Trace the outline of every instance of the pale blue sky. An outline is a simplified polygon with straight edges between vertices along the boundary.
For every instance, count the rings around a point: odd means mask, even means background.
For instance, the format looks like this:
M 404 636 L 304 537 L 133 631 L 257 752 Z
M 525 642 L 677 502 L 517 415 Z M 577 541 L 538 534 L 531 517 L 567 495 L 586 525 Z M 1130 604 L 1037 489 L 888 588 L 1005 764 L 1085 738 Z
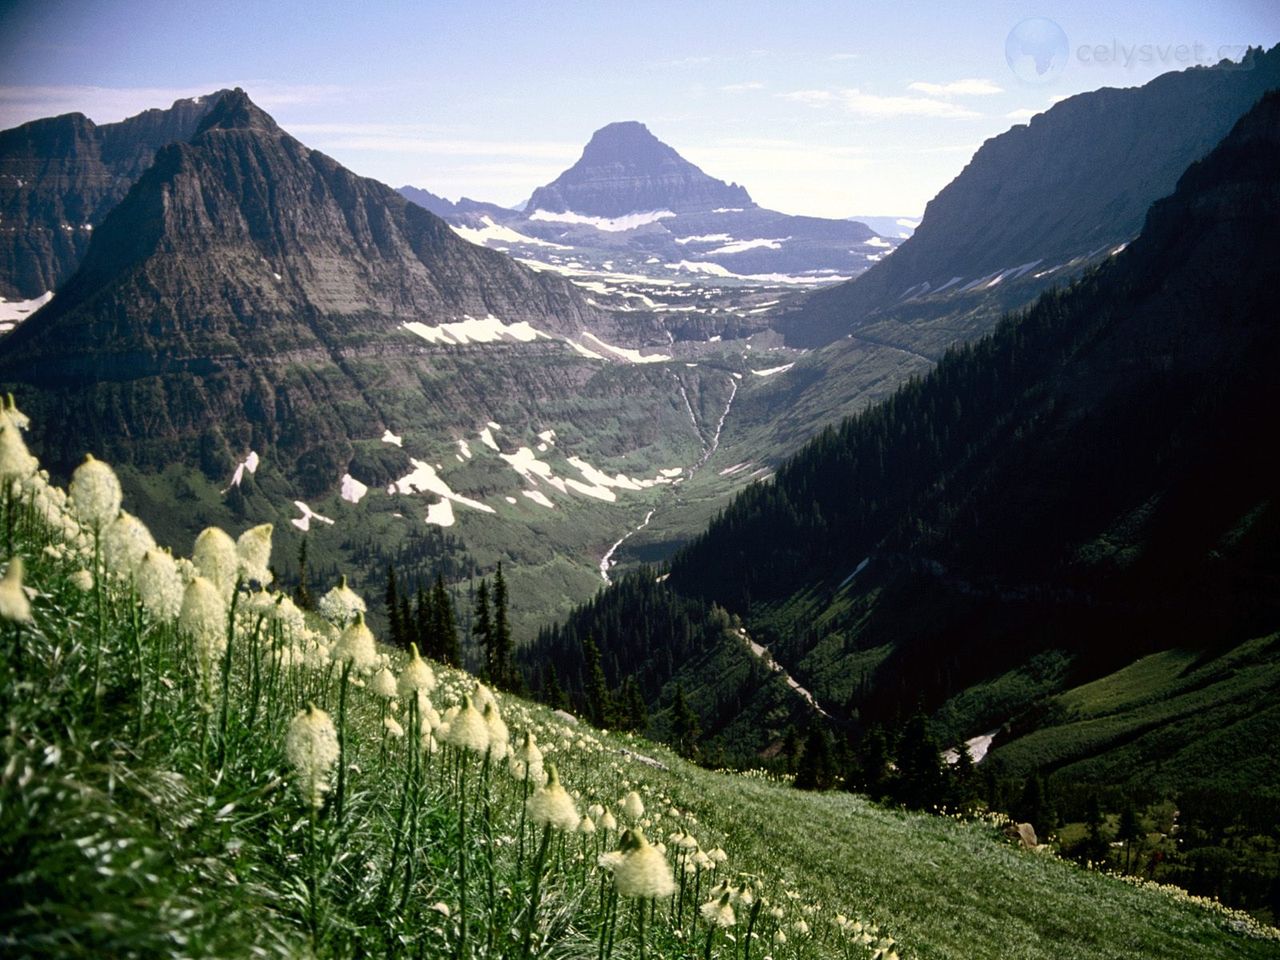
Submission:
M 1151 4 L 1132 0 L 1029 2 L 753 2 L 425 2 L 421 3 L 233 2 L 0 0 L 0 127 L 78 109 L 101 123 L 226 85 L 241 85 L 289 131 L 361 173 L 398 185 L 408 182 L 456 199 L 460 194 L 514 205 L 573 162 L 593 130 L 613 120 L 636 119 L 712 175 L 744 184 L 758 202 L 788 212 L 827 215 L 920 214 L 927 200 L 958 173 L 981 142 L 1067 95 L 1104 86 L 1140 85 L 1158 73 L 1280 42 L 1280 5 L 1271 0 L 1229 0 Z M 1069 55 L 1062 73 L 1044 85 L 1029 85 L 1012 73 L 1003 53 L 1010 28 L 1029 17 L 1052 18 L 1067 35 Z M 1099 63 L 1090 51 L 1097 46 L 1116 51 L 1122 62 Z

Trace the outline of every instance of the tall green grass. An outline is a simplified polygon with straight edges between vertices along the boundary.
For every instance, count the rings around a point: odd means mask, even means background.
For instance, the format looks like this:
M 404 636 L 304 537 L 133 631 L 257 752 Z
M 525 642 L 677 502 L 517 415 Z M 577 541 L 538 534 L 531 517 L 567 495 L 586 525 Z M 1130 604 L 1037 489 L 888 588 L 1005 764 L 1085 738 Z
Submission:
M 992 825 L 887 811 L 854 796 L 802 794 L 767 778 L 705 772 L 638 738 L 602 733 L 515 698 L 492 693 L 464 673 L 388 655 L 368 645 L 359 596 L 336 586 L 313 613 L 265 589 L 264 527 L 232 540 L 210 533 L 191 560 L 164 558 L 133 523 L 87 510 L 119 510 L 111 496 L 69 499 L 37 472 L 20 444 L 20 415 L 10 407 L 0 418 L 6 576 L 0 584 L 0 704 L 5 720 L 0 786 L 0 950 L 12 956 L 341 957 L 368 955 L 425 958 L 537 957 L 922 958 L 1276 956 L 1277 942 L 1236 915 L 1013 849 Z

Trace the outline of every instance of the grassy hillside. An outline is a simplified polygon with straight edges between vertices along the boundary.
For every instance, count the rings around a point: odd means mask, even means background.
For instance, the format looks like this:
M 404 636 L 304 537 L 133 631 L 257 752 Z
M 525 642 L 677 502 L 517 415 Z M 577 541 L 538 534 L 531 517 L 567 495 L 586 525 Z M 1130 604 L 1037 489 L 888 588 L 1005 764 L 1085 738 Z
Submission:
M 0 945 L 16 956 L 247 956 L 586 957 L 615 956 L 1019 958 L 1274 957 L 1280 934 L 1212 905 L 1091 872 L 1005 843 L 998 825 L 887 811 L 853 795 L 804 795 L 779 782 L 697 769 L 656 745 L 574 724 L 514 697 L 497 696 L 486 723 L 468 705 L 491 697 L 466 674 L 380 654 L 354 616 L 359 599 L 335 589 L 314 612 L 300 612 L 275 594 L 245 591 L 242 584 L 265 576 L 270 531 L 250 530 L 234 545 L 208 534 L 192 563 L 147 550 L 147 532 L 122 518 L 106 467 L 76 475 L 70 501 L 38 475 L 22 448 L 14 410 L 0 417 L 0 467 L 11 494 L 5 501 L 6 573 L 0 585 L 0 705 L 5 717 L 5 762 L 0 778 Z M 664 843 L 659 862 L 701 864 L 656 903 L 627 898 L 630 861 L 596 860 L 619 845 L 624 826 Z M 531 732 L 573 797 L 538 787 L 526 808 L 521 794 L 541 781 L 530 753 L 528 778 L 504 753 L 519 749 Z

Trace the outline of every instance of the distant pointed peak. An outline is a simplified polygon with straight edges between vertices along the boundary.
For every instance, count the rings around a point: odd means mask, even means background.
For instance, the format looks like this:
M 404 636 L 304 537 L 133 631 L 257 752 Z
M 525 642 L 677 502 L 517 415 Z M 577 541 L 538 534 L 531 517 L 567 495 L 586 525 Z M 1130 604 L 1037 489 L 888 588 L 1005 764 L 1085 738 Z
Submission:
M 216 105 L 203 120 L 197 130 L 197 136 L 213 129 L 228 130 L 253 130 L 269 133 L 279 133 L 280 129 L 274 120 L 253 102 L 242 88 L 238 87 L 222 94 Z
M 677 152 L 658 138 L 640 121 L 621 121 L 608 124 L 595 131 L 584 149 L 583 160 L 589 162 L 600 159 L 614 159 L 633 160 L 638 157 L 652 156 L 654 152 L 678 158 Z

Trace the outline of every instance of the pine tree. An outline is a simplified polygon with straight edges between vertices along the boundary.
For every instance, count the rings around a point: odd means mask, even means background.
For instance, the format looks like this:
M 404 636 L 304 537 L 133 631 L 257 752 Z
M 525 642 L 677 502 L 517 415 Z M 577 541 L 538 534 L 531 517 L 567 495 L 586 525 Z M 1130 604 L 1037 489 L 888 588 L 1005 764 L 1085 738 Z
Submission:
M 832 757 L 831 746 L 826 733 L 821 724 L 815 721 L 810 725 L 797 770 L 795 784 L 796 788 L 807 790 L 828 790 L 834 783 L 834 765 Z
M 586 672 L 584 687 L 586 693 L 589 716 L 592 723 L 598 727 L 605 727 L 611 724 L 614 711 L 612 701 L 602 663 L 600 649 L 589 634 L 583 641 L 583 655 Z
M 1086 858 L 1096 864 L 1104 863 L 1107 855 L 1108 845 L 1103 833 L 1104 820 L 1097 795 L 1092 793 L 1088 799 L 1086 811 L 1086 824 L 1088 828 L 1088 839 L 1086 849 Z
M 389 626 L 389 642 L 397 648 L 408 649 L 408 644 L 405 639 L 403 625 L 400 618 L 400 605 L 398 588 L 394 566 L 389 564 L 388 568 L 385 595 L 386 612 Z
M 868 729 L 863 736 L 857 751 L 861 777 L 861 787 L 869 796 L 878 799 L 885 795 L 889 761 L 889 750 L 883 730 L 877 725 Z
M 1130 872 L 1133 842 L 1142 840 L 1144 836 L 1136 811 L 1132 803 L 1127 803 L 1122 810 L 1118 827 L 1117 838 L 1125 842 L 1125 858 L 1124 869 L 1126 873 Z M 1139 857 L 1142 852 L 1139 848 Z
M 677 683 L 673 699 L 671 727 L 673 745 L 678 753 L 686 757 L 695 757 L 698 751 L 697 743 L 701 733 L 700 726 L 697 716 L 689 706 L 682 685 Z
M 548 663 L 544 673 L 542 689 L 542 699 L 549 706 L 554 709 L 568 710 L 570 706 L 569 700 L 559 680 L 557 671 L 554 663 Z
M 442 575 L 437 574 L 431 597 L 433 631 L 438 649 L 437 654 L 441 661 L 455 667 L 461 667 L 461 652 L 458 639 L 455 611 L 452 600 L 445 587 Z
M 897 754 L 898 777 L 897 782 L 897 799 L 910 808 L 923 809 L 942 802 L 943 780 L 940 753 L 937 743 L 930 733 L 927 718 L 922 711 L 918 711 L 908 721 L 900 738 Z
M 399 618 L 401 633 L 406 648 L 412 643 L 416 643 L 420 652 L 424 649 L 423 639 L 419 637 L 417 626 L 412 610 L 409 595 L 405 592 L 399 597 Z
M 623 684 L 620 698 L 621 702 L 620 706 L 622 723 L 630 731 L 642 733 L 648 725 L 648 711 L 641 692 L 639 685 L 634 676 L 628 676 Z
M 488 581 L 482 579 L 475 593 L 475 609 L 473 623 L 473 636 L 483 652 L 481 675 L 493 683 L 496 673 L 496 665 L 493 635 L 493 624 L 490 607 Z
M 314 610 L 316 605 L 315 599 L 308 585 L 309 574 L 308 569 L 308 550 L 307 539 L 304 535 L 300 543 L 298 554 L 298 562 L 299 568 L 298 583 L 293 592 L 293 599 L 296 605 L 303 610 Z
M 498 686 L 509 689 L 513 686 L 512 679 L 513 668 L 512 657 L 513 642 L 508 617 L 508 590 L 500 561 L 497 566 L 493 584 L 493 618 L 492 631 L 495 671 L 492 679 Z
M 423 655 L 437 660 L 441 658 L 438 640 L 436 633 L 430 594 L 419 584 L 416 594 L 414 618 L 420 651 Z

